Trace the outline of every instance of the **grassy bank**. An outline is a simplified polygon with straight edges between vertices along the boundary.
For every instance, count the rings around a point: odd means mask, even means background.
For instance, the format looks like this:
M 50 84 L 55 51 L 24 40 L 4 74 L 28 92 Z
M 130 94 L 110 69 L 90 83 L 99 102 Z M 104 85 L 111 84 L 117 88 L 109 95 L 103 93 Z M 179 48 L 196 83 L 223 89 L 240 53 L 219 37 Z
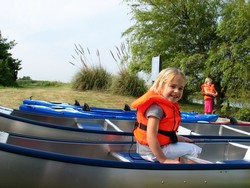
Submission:
M 17 88 L 0 88 L 0 105 L 13 108 L 18 109 L 24 99 L 28 99 L 31 95 L 33 99 L 37 99 L 41 100 L 61 102 L 65 102 L 73 104 L 76 98 L 81 104 L 87 103 L 91 106 L 99 107 L 112 108 L 123 108 L 125 103 L 130 104 L 136 98 L 132 97 L 111 94 L 110 92 L 96 91 L 86 91 L 82 92 L 73 90 L 69 84 L 61 84 L 59 85 L 45 86 L 35 85 Z M 203 105 L 197 104 L 184 104 L 180 104 L 182 111 L 194 111 L 202 113 L 203 111 Z
M 90 105 L 93 106 L 107 107 L 110 108 L 117 107 L 122 108 L 124 105 L 124 103 L 131 103 L 134 99 L 131 97 L 123 97 L 110 94 L 107 92 L 90 91 L 82 92 L 72 90 L 68 85 L 57 87 L 35 88 L 4 88 L 0 89 L 0 105 L 1 105 L 13 108 L 17 108 L 21 105 L 23 100 L 32 96 L 33 99 L 36 99 L 50 101 L 65 102 L 73 104 L 75 99 L 76 99 L 82 104 L 86 102 Z

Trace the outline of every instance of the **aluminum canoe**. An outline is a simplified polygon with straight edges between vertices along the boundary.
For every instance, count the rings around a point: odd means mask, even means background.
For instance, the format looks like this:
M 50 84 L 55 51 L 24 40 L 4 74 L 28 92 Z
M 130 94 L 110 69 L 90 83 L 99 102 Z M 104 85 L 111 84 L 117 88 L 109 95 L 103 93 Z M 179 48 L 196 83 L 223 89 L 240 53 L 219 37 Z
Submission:
M 249 179 L 250 175 L 250 163 L 249 140 L 236 141 L 230 142 L 226 141 L 202 142 L 197 143 L 203 150 L 202 154 L 197 158 L 186 156 L 185 159 L 190 160 L 196 164 L 164 164 L 148 162 L 140 158 L 134 151 L 134 147 L 130 150 L 132 155 L 129 155 L 130 143 L 113 144 L 115 143 L 79 142 L 71 141 L 63 142 L 59 140 L 41 139 L 24 136 L 3 133 L 0 145 L 0 169 L 1 167 L 0 175 L 1 179 L 0 183 L 0 187 L 58 187 L 62 188 L 71 187 L 99 187 L 103 188 L 118 187 L 122 188 L 145 187 L 150 187 L 159 188 L 172 186 L 175 187 L 190 187 L 194 188 L 203 187 L 249 187 L 250 183 Z M 74 154 L 74 149 L 78 150 Z
M 135 120 L 127 120 L 105 119 L 79 118 L 60 117 L 41 114 L 22 111 L 5 107 L 0 107 L 0 116 L 6 124 L 1 126 L 7 128 L 3 130 L 7 131 L 10 129 L 16 131 L 20 131 L 19 129 L 15 130 L 15 124 L 20 124 L 24 127 L 29 127 L 31 126 L 30 130 L 36 130 L 37 125 L 41 127 L 44 126 L 49 130 L 53 132 L 54 128 L 59 129 L 66 129 L 78 132 L 78 128 L 83 130 L 79 132 L 87 132 L 93 130 L 97 132 L 101 131 L 110 131 L 121 132 L 118 134 L 130 135 L 135 125 Z M 228 125 L 221 125 L 206 123 L 186 123 L 182 122 L 179 130 L 179 134 L 186 135 L 207 135 L 230 136 L 249 136 L 250 132 L 250 126 Z M 11 126 L 6 126 L 9 122 Z M 60 130 L 55 132 L 61 132 Z M 25 134 L 27 132 L 21 132 Z M 24 130 L 29 130 L 28 128 Z
M 78 122 L 73 125 L 65 124 L 55 124 L 49 123 L 42 121 L 36 121 L 31 119 L 20 117 L 13 115 L 11 115 L 12 111 L 9 111 L 9 114 L 0 112 L 0 131 L 10 132 L 18 134 L 28 135 L 54 139 L 76 140 L 79 141 L 131 141 L 133 136 L 132 132 L 123 132 L 113 129 L 117 126 L 108 120 L 102 119 L 103 125 L 99 124 L 100 122 L 97 124 L 96 120 L 90 119 L 84 121 L 84 125 L 89 126 L 91 128 L 81 129 L 76 126 Z M 102 130 L 92 129 L 97 126 L 103 126 Z M 105 127 L 109 127 L 105 131 L 104 129 Z M 93 127 L 90 126 L 93 125 Z

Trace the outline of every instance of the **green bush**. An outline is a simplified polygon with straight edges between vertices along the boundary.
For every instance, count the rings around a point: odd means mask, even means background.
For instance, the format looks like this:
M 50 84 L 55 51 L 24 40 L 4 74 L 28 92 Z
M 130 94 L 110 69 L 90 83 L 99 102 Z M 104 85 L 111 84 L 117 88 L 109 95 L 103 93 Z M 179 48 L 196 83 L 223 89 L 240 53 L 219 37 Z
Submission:
M 129 96 L 138 97 L 145 93 L 146 92 L 148 88 L 147 88 L 144 80 L 138 78 L 138 76 L 131 74 L 127 69 L 123 69 L 119 72 L 118 76 L 114 77 L 113 78 L 111 87 L 111 91 L 115 94 L 124 95 Z
M 84 91 L 87 90 L 104 90 L 108 89 L 111 83 L 112 78 L 111 74 L 106 71 L 105 69 L 100 66 L 95 66 L 95 67 L 88 68 L 90 67 L 84 67 L 77 73 L 73 79 L 72 83 L 72 87 L 75 89 Z
M 239 109 L 236 114 L 237 119 L 244 121 L 250 121 L 250 111 L 249 107 L 243 107 Z

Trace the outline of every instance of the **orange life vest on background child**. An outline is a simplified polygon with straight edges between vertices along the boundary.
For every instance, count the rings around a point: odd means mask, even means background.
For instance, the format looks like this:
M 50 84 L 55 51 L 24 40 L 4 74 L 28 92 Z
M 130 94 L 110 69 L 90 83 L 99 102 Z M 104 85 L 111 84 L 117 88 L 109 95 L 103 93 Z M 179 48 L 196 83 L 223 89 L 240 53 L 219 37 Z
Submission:
M 205 92 L 205 87 L 207 92 L 216 93 L 216 91 L 214 87 L 214 84 L 209 85 L 205 84 L 203 84 L 202 86 L 201 84 L 202 92 L 204 95 L 204 100 L 213 100 L 214 97 L 209 95 L 206 95 Z
M 178 103 L 173 103 L 169 101 L 160 95 L 155 93 L 154 91 L 149 91 L 133 102 L 132 105 L 133 108 L 137 108 L 137 120 L 139 125 L 135 128 L 134 133 L 134 135 L 139 143 L 146 145 L 148 145 L 146 133 L 145 129 L 140 128 L 140 125 L 147 126 L 148 120 L 146 116 L 145 118 L 145 113 L 148 108 L 151 104 L 155 103 L 161 107 L 163 111 L 165 116 L 160 120 L 159 125 L 159 130 L 157 136 L 160 145 L 166 145 L 171 143 L 172 142 L 170 138 L 172 136 L 167 136 L 159 132 L 161 131 L 169 133 L 175 133 L 178 129 L 181 119 L 180 113 L 180 109 Z

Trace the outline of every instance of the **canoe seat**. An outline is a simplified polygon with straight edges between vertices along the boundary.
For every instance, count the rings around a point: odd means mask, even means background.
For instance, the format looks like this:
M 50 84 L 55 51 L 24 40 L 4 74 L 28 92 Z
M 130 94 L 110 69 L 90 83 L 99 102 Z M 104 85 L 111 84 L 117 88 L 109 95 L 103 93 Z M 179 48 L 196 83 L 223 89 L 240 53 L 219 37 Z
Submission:
M 145 163 L 152 163 L 152 162 L 145 160 L 137 153 L 135 152 L 111 152 L 111 155 L 121 161 L 126 162 L 130 162 Z
M 4 132 L 0 131 L 0 143 L 7 143 L 8 137 L 9 137 L 9 133 Z
M 234 142 L 230 142 L 230 146 L 231 145 L 237 148 L 242 150 L 242 153 L 244 153 L 244 155 L 243 159 L 246 160 L 250 160 L 250 146 L 239 143 Z
M 250 160 L 250 147 L 246 152 L 245 156 L 244 157 L 245 160 Z
M 128 152 L 111 152 L 111 155 L 118 159 L 119 160 L 125 162 L 129 162 L 146 163 L 160 163 L 158 162 L 153 162 L 145 160 L 137 153 L 135 152 L 130 153 Z M 198 158 L 187 155 L 183 157 L 184 161 L 186 160 L 190 160 L 194 162 L 194 163 L 201 164 L 211 164 L 212 162 Z
M 99 130 L 104 131 L 104 130 L 103 126 L 99 124 L 95 124 L 81 123 L 77 123 L 77 127 L 81 129 L 90 130 Z

